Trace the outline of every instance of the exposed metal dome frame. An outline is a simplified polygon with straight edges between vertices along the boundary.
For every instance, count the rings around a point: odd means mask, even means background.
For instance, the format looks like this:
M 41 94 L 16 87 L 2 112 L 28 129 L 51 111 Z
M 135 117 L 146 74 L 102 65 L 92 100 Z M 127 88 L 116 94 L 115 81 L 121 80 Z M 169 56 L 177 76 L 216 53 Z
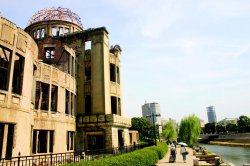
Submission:
M 40 10 L 32 16 L 28 22 L 28 26 L 35 23 L 42 21 L 53 20 L 59 20 L 71 22 L 83 28 L 80 17 L 76 14 L 70 10 L 66 8 L 58 7 L 57 9 L 53 7 L 51 8 L 45 8 L 41 10 Z

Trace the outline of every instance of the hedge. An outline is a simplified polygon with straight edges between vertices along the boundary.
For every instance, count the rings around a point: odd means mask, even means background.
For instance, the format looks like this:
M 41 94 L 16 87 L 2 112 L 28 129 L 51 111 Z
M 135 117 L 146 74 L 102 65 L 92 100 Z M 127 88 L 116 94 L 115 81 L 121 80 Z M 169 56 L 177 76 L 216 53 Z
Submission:
M 113 156 L 108 158 L 104 158 L 96 160 L 88 161 L 81 161 L 80 163 L 76 163 L 66 164 L 62 166 L 130 166 L 134 165 L 139 166 L 149 166 L 154 164 L 157 163 L 158 160 L 163 158 L 167 152 L 168 151 L 168 147 L 166 143 L 159 142 L 156 146 L 147 147 L 139 150 L 128 153 L 122 154 L 117 156 Z

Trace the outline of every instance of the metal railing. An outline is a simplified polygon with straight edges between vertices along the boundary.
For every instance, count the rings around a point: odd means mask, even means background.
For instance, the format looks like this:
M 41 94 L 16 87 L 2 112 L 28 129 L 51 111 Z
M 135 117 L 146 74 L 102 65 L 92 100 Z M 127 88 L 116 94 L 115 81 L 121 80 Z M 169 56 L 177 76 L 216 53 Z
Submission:
M 74 152 L 58 153 L 54 153 L 38 155 L 28 156 L 21 156 L 20 152 L 18 157 L 6 158 L 1 158 L 0 161 L 0 166 L 56 166 L 62 164 L 76 162 L 80 162 L 81 160 L 85 160 L 85 161 L 89 160 L 93 160 L 103 158 L 130 152 L 133 151 L 144 148 L 145 147 L 152 146 L 155 144 L 153 143 L 147 143 L 145 144 L 139 144 L 119 147 L 107 149 L 89 150 L 86 151 L 76 150 Z

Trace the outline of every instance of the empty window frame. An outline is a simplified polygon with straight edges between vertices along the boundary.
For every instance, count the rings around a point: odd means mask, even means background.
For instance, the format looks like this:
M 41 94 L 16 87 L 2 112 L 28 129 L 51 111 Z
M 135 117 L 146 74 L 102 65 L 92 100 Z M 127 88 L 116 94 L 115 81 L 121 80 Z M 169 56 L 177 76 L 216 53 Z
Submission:
M 58 36 L 57 33 L 57 27 L 55 26 L 53 27 L 52 28 L 52 36 Z
M 21 94 L 22 90 L 23 79 L 24 67 L 24 57 L 20 56 L 22 55 L 16 54 L 14 58 L 14 69 L 12 85 L 12 92 L 17 94 Z
M 120 115 L 121 115 L 121 101 L 119 97 L 118 100 L 118 110 L 117 114 Z
M 115 82 L 116 82 L 116 77 L 115 64 L 110 63 L 110 81 Z
M 70 55 L 71 59 L 71 76 L 74 77 L 75 77 L 75 58 L 71 56 Z
M 55 58 L 55 48 L 53 47 L 46 47 L 45 49 L 44 47 L 45 56 L 45 60 L 51 60 Z
M 65 114 L 70 114 L 70 102 L 71 104 L 70 99 L 70 93 L 67 89 L 65 95 Z
M 75 100 L 75 96 L 72 92 L 71 94 L 71 108 L 70 115 L 73 115 L 74 116 Z
M 12 158 L 13 143 L 14 137 L 14 133 L 15 125 L 13 124 L 8 124 L 0 123 L 0 160 L 1 158 L 5 158 L 9 159 Z M 7 142 L 4 142 L 4 138 L 6 137 L 7 138 Z M 2 152 L 5 152 L 5 156 L 1 156 L 3 155 Z M 7 132 L 4 132 L 5 129 L 7 129 Z M 5 135 L 3 134 L 7 134 L 7 136 Z M 5 148 L 7 149 L 4 149 Z
M 59 36 L 62 36 L 64 34 L 63 29 L 63 27 L 59 27 Z
M 37 81 L 36 84 L 36 92 L 35 105 L 35 109 L 48 110 L 49 102 L 49 84 L 44 83 L 40 82 Z
M 2 154 L 3 144 L 4 138 L 4 124 L 2 123 L 0 123 L 0 161 L 2 157 Z
M 86 43 L 85 41 L 85 50 L 86 50 L 90 49 L 91 51 L 92 42 L 91 41 L 87 41 Z
M 54 131 L 46 130 L 33 130 L 32 148 L 32 152 L 33 154 L 40 153 L 51 153 L 53 152 L 54 138 Z
M 91 95 L 86 95 L 85 98 L 85 115 L 89 115 L 87 116 L 91 115 L 92 109 L 92 104 Z
M 117 83 L 120 84 L 120 71 L 118 65 L 117 68 Z
M 52 112 L 56 112 L 57 110 L 57 105 L 58 91 L 58 87 L 54 85 L 52 85 L 51 88 L 51 110 Z
M 66 139 L 67 147 L 67 151 L 74 150 L 74 138 L 75 132 L 71 131 L 67 131 L 67 141 Z
M 45 28 L 41 28 L 41 38 L 44 38 L 45 36 Z
M 40 37 L 40 29 L 37 29 L 36 35 L 36 39 L 39 39 Z
M 111 110 L 112 114 L 117 114 L 117 98 L 113 96 L 111 96 Z
M 69 29 L 70 28 L 65 28 L 64 30 L 64 34 L 66 34 L 70 32 Z
M 13 143 L 14 135 L 14 124 L 8 124 L 8 128 L 7 141 L 6 154 L 5 158 L 12 158 Z
M 0 81 L 1 79 L 0 84 L 0 89 L 3 90 L 7 90 L 8 88 L 8 84 L 10 69 L 11 63 L 11 59 L 12 55 L 11 57 L 12 52 L 9 50 L 5 48 L 0 46 Z

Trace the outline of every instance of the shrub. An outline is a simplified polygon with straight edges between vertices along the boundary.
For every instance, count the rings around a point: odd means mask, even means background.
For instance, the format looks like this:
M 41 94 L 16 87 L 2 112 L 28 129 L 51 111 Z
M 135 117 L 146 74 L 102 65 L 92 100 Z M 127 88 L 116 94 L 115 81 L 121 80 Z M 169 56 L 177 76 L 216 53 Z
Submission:
M 76 163 L 66 164 L 63 166 L 129 166 L 133 165 L 140 166 L 146 166 L 155 164 L 158 160 L 163 158 L 167 152 L 168 151 L 168 147 L 165 143 L 159 142 L 161 143 L 157 143 L 157 146 L 153 146 L 144 148 L 139 150 L 124 154 L 107 158 L 103 158 L 98 160 L 88 161 L 83 161 L 79 163 Z

